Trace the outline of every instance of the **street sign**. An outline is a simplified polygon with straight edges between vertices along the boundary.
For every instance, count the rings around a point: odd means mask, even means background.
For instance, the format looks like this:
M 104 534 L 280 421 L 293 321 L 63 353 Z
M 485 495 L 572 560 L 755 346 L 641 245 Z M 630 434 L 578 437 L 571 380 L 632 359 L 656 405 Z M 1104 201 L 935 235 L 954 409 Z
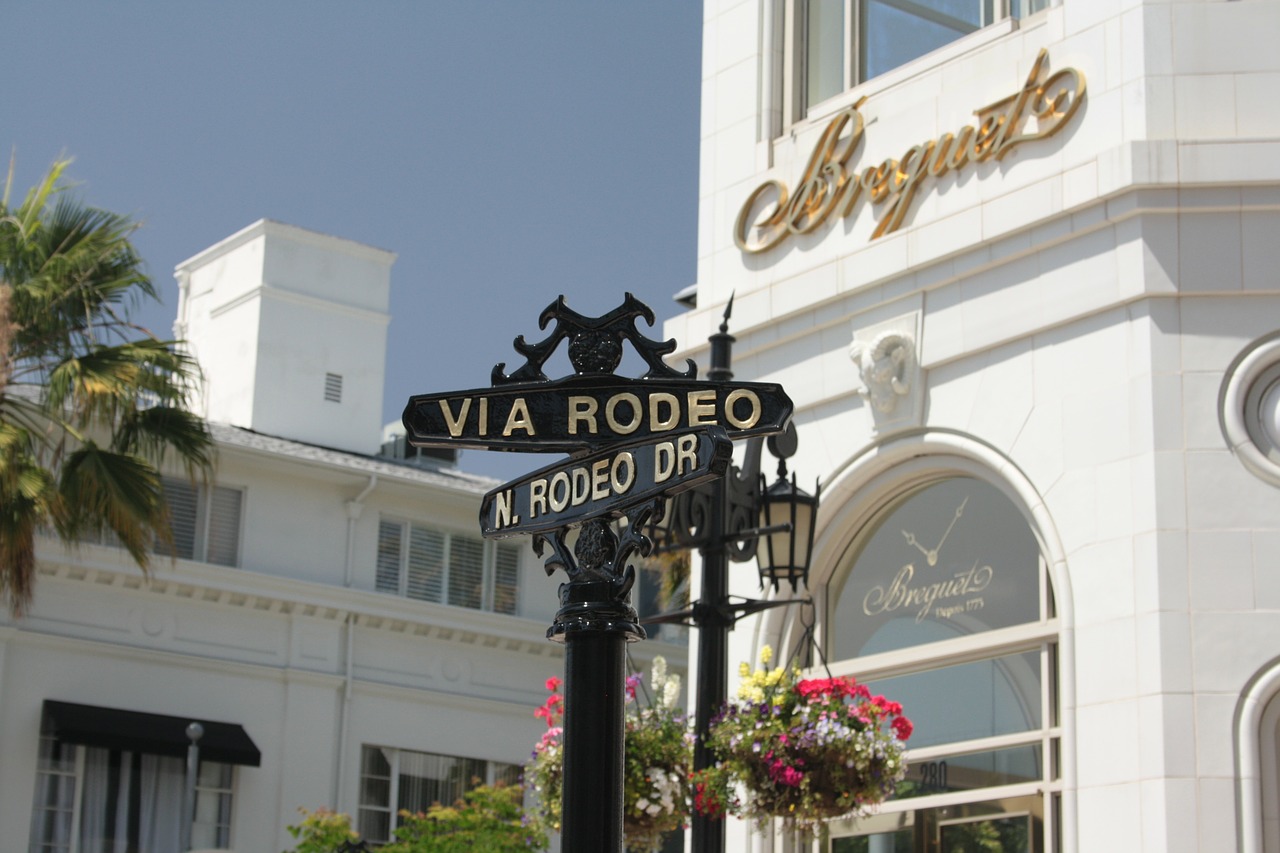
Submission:
M 732 455 L 732 442 L 721 427 L 713 426 L 660 439 L 610 448 L 541 469 L 486 494 L 480 509 L 481 532 L 485 538 L 503 538 L 520 534 L 545 533 L 605 516 L 623 514 L 632 507 L 658 497 L 673 495 L 724 474 Z
M 779 433 L 792 416 L 793 403 L 777 383 L 743 382 L 711 382 L 688 379 L 671 379 L 574 376 L 559 380 L 411 397 L 402 417 L 410 444 L 478 449 L 547 452 L 573 452 L 606 445 L 662 438 L 714 426 L 722 427 L 731 439 Z

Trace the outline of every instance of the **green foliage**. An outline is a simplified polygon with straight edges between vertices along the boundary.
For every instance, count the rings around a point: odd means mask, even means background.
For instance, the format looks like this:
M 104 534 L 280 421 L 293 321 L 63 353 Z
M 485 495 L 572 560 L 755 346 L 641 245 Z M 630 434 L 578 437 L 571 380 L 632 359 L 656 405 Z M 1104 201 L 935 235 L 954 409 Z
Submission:
M 473 851 L 488 853 L 523 853 L 530 850 L 544 850 L 548 842 L 546 834 L 525 822 L 521 799 L 521 788 L 497 785 L 493 786 L 479 786 L 464 794 L 463 800 L 451 806 L 433 804 L 426 813 L 410 814 L 402 811 L 400 825 L 395 834 L 397 840 L 380 848 L 383 853 L 469 853 Z
M 59 160 L 18 206 L 11 206 L 12 164 L 0 200 L 0 596 L 17 615 L 31 603 L 35 570 L 34 552 L 36 531 L 50 531 L 69 543 L 85 536 L 113 538 L 147 571 L 152 543 L 172 538 L 160 484 L 160 466 L 171 461 L 193 479 L 208 475 L 213 463 L 213 442 L 205 424 L 188 410 L 199 367 L 172 341 L 161 340 L 129 320 L 133 306 L 158 296 L 129 238 L 137 226 L 126 217 L 85 206 L 66 194 L 63 176 L 69 161 Z
M 383 853 L 522 853 L 544 850 L 548 847 L 547 834 L 525 820 L 521 788 L 499 784 L 494 786 L 480 785 L 464 794 L 463 799 L 450 806 L 433 804 L 426 813 L 401 812 L 395 840 L 376 849 Z M 333 853 L 345 841 L 355 842 L 358 838 L 347 815 L 322 809 L 312 812 L 303 809 L 304 821 L 286 828 L 299 843 L 292 853 Z
M 312 812 L 302 808 L 298 810 L 305 816 L 300 824 L 287 826 L 287 831 L 299 842 L 293 853 L 332 853 L 345 841 L 355 841 L 358 836 L 351 828 L 349 815 L 337 813 L 322 808 Z

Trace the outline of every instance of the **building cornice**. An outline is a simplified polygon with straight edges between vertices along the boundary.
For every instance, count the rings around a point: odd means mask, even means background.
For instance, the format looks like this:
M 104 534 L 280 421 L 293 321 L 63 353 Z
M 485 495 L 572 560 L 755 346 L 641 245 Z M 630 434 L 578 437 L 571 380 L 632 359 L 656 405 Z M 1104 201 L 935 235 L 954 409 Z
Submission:
M 265 218 L 257 221 L 178 264 L 175 268 L 175 275 L 182 277 L 194 269 L 205 265 L 253 240 L 270 234 L 294 241 L 322 248 L 341 251 L 347 254 L 389 266 L 396 260 L 396 253 L 344 238 L 325 234 Z
M 42 578 L 128 591 L 256 612 L 339 622 L 352 618 L 359 627 L 460 644 L 542 656 L 562 656 L 562 648 L 545 640 L 545 624 L 515 616 L 472 610 L 378 593 L 184 560 L 154 566 L 146 577 L 119 550 L 105 546 L 83 545 L 74 553 L 51 542 L 37 547 L 38 571 Z

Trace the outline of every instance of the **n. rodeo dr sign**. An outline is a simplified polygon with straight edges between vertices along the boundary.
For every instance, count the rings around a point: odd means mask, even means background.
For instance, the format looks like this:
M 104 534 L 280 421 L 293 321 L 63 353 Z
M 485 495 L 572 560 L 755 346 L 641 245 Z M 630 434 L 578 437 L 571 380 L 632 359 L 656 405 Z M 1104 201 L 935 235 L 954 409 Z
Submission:
M 669 496 L 724 474 L 732 455 L 732 442 L 720 427 L 711 427 L 658 440 L 626 445 L 575 458 L 564 464 L 549 466 L 488 493 L 482 502 L 480 516 L 482 534 L 487 538 L 500 538 L 520 534 L 544 533 L 603 516 L 622 513 L 630 506 L 661 496 Z

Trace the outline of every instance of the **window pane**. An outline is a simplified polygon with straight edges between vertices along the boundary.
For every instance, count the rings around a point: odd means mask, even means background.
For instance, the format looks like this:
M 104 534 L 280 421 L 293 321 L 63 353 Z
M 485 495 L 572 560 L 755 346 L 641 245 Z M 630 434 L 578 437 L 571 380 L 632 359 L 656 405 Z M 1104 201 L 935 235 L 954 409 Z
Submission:
M 201 761 L 198 772 L 197 786 L 201 788 L 225 790 L 230 790 L 232 786 L 233 765 L 212 761 Z
M 161 543 L 157 543 L 156 552 L 185 559 L 195 559 L 196 547 L 198 511 L 197 491 L 191 484 L 178 479 L 165 477 L 161 479 L 164 498 L 169 510 L 173 542 L 172 549 Z
M 379 811 L 361 808 L 358 813 L 357 830 L 360 836 L 365 840 L 376 843 L 383 843 L 390 840 L 391 832 L 391 816 L 389 812 Z
M 965 853 L 976 850 L 997 850 L 1003 853 L 1028 853 L 1031 849 L 1031 817 L 1026 815 L 1011 817 L 965 821 L 943 825 L 939 827 L 940 853 Z
M 376 566 L 376 591 L 399 594 L 399 583 L 401 559 L 401 543 L 403 524 L 381 520 L 379 527 Z
M 214 486 L 210 493 L 210 511 L 206 561 L 217 565 L 236 566 L 239 562 L 239 537 L 241 518 L 242 492 L 238 489 Z
M 434 531 L 411 525 L 406 586 L 405 594 L 410 598 L 438 602 L 442 600 L 444 548 L 444 536 Z
M 391 775 L 391 766 L 385 750 L 367 746 L 362 748 L 362 774 L 389 779 Z
M 872 694 L 882 694 L 900 703 L 915 727 L 909 746 L 916 749 L 948 743 L 1028 731 L 1042 727 L 1040 652 L 1034 651 L 867 682 Z
M 861 56 L 861 80 L 869 79 L 908 62 L 982 27 L 982 0 L 866 0 L 863 17 Z
M 881 518 L 859 552 L 838 595 L 831 621 L 831 659 L 847 659 L 1039 621 L 1041 566 L 1038 544 L 1024 517 L 1004 494 L 989 484 L 967 476 L 938 481 L 909 494 Z
M 453 536 L 450 548 L 449 585 L 449 604 L 457 606 L 479 609 L 483 606 L 484 580 L 484 540 Z
M 399 794 L 397 810 L 406 810 L 413 813 L 424 812 L 434 803 L 451 804 L 458 794 L 453 793 L 456 788 L 461 788 L 458 779 L 460 769 L 457 759 L 440 755 L 402 751 L 400 757 Z
M 520 551 L 518 547 L 505 544 L 497 544 L 495 548 L 495 573 L 493 611 L 498 613 L 513 614 L 517 613 L 518 595 L 518 574 Z
M 848 35 L 844 13 L 844 0 L 809 0 L 807 5 L 806 32 L 807 55 L 806 68 L 806 108 L 834 96 L 844 90 L 844 56 Z
M 914 762 L 909 766 L 907 776 L 898 786 L 894 799 L 901 799 L 1033 781 L 1043 780 L 1041 745 L 1035 744 L 983 752 L 959 755 L 923 762 Z

